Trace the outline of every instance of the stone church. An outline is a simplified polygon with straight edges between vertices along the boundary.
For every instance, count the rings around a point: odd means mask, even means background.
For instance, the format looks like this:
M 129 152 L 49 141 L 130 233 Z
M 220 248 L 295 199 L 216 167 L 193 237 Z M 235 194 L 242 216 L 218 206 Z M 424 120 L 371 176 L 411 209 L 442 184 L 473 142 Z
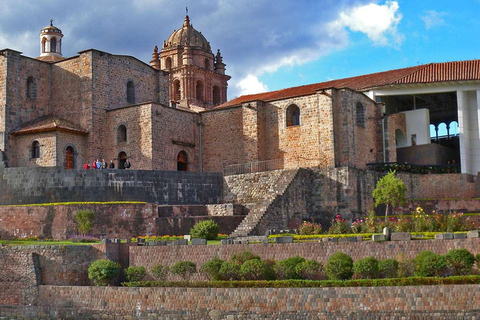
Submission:
M 68 58 L 62 56 L 62 31 L 51 23 L 40 31 L 40 57 L 31 58 L 11 49 L 0 50 L 0 147 L 5 165 L 12 167 L 38 167 L 55 166 L 76 170 L 98 158 L 113 159 L 117 168 L 122 169 L 125 159 L 130 159 L 133 169 L 152 170 L 211 171 L 236 173 L 305 167 L 353 167 L 366 170 L 367 164 L 406 163 L 415 165 L 459 165 L 462 173 L 476 175 L 480 168 L 480 138 L 478 111 L 480 107 L 480 60 L 428 64 L 245 96 L 228 101 L 226 67 L 219 49 L 215 53 L 202 33 L 194 29 L 187 14 L 181 27 L 173 32 L 159 47 L 154 48 L 151 61 L 147 64 L 133 57 L 113 54 L 90 49 Z

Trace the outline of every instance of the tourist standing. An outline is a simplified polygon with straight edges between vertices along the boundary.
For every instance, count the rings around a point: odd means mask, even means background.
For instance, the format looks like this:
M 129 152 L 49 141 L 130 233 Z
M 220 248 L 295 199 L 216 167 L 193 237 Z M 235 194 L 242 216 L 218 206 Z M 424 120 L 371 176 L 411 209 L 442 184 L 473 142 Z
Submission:
M 97 169 L 101 169 L 101 165 L 102 165 L 101 161 L 98 159 L 96 159 L 96 167 Z
M 92 164 L 92 168 L 95 169 L 97 169 L 97 163 L 98 159 L 95 159 Z
M 85 169 L 90 169 L 90 165 L 87 163 L 85 163 L 83 167 Z
M 111 159 L 111 161 L 109 165 L 109 169 L 111 170 L 115 168 L 115 165 L 113 159 Z
M 101 164 L 101 169 L 106 169 L 107 167 L 107 165 L 104 158 L 103 157 Z
M 131 166 L 131 164 L 128 159 L 126 159 L 124 164 L 124 168 L 127 169 L 129 169 Z

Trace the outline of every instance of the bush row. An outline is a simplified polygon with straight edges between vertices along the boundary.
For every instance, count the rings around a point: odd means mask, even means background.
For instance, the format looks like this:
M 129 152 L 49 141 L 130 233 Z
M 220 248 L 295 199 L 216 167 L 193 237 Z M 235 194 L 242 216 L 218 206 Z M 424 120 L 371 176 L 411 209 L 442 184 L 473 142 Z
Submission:
M 347 254 L 338 252 L 330 256 L 325 266 L 315 260 L 310 260 L 297 256 L 278 261 L 270 260 L 262 260 L 251 252 L 247 251 L 232 255 L 230 259 L 225 261 L 215 257 L 203 264 L 198 271 L 211 281 L 241 281 L 288 280 L 331 280 L 405 278 L 414 276 L 421 277 L 440 277 L 468 275 L 472 273 L 475 262 L 480 263 L 480 253 L 476 257 L 466 249 L 453 249 L 443 256 L 429 251 L 423 251 L 413 259 L 388 259 L 378 260 L 373 257 L 368 257 L 355 261 Z M 151 273 L 159 281 L 164 282 L 170 273 L 178 276 L 185 281 L 189 280 L 197 271 L 197 265 L 190 261 L 180 261 L 171 266 L 157 265 L 152 268 Z M 89 268 L 89 278 L 93 280 L 96 285 L 107 285 L 109 281 L 118 275 L 120 268 L 118 264 L 108 260 L 96 260 Z M 138 282 L 143 280 L 147 273 L 143 266 L 125 268 L 125 276 L 128 282 Z

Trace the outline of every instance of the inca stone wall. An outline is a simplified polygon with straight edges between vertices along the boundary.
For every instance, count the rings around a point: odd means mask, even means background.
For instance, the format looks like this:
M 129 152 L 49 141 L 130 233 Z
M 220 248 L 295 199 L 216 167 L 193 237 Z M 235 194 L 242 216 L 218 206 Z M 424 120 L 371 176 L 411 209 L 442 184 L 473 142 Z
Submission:
M 67 170 L 56 167 L 46 167 L 42 168 L 10 168 L 0 169 L 0 205 L 59 202 L 110 201 L 141 201 L 162 204 L 213 204 L 221 202 L 223 181 L 222 175 L 218 173 L 203 173 L 168 171 L 114 170 Z

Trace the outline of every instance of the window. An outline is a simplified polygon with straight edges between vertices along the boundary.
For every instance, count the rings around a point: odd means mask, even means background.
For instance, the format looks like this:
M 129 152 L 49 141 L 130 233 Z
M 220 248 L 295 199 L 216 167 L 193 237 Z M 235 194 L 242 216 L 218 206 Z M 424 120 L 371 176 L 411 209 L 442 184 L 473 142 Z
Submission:
M 135 102 L 135 89 L 133 81 L 128 81 L 127 86 L 126 95 L 127 93 L 127 102 L 130 104 L 134 104 Z
M 48 52 L 47 51 L 46 45 L 47 39 L 45 37 L 43 38 L 42 39 L 42 53 Z
M 365 127 L 365 109 L 362 103 L 358 102 L 356 106 L 356 125 L 360 127 Z
M 212 90 L 213 100 L 213 104 L 216 105 L 220 104 L 220 91 L 219 87 L 215 85 L 214 87 L 213 85 L 213 92 Z
M 174 99 L 177 103 L 178 102 L 181 100 L 181 93 L 180 82 L 179 80 L 175 80 L 174 83 Z
M 125 125 L 120 125 L 117 129 L 117 142 L 126 142 L 127 140 L 127 130 Z
M 74 169 L 74 151 L 73 147 L 69 146 L 68 146 L 65 151 L 65 169 L 71 170 L 69 169 Z
M 180 171 L 188 171 L 188 157 L 185 151 L 180 151 L 177 157 L 177 170 Z
M 57 45 L 56 38 L 52 38 L 50 41 L 50 52 L 56 52 L 57 50 Z
M 34 78 L 30 76 L 30 77 L 27 78 L 27 83 L 26 94 L 27 98 L 32 99 L 38 98 L 37 97 L 37 90 L 36 83 Z
M 165 67 L 168 71 L 169 70 L 172 68 L 172 61 L 170 57 L 167 57 L 165 60 Z
M 208 58 L 205 58 L 204 62 L 204 66 L 206 70 L 210 70 L 210 64 Z
M 32 144 L 32 159 L 35 159 L 40 158 L 40 145 L 38 141 L 34 141 Z
M 200 101 L 203 101 L 203 82 L 199 80 L 198 80 L 196 84 L 196 99 Z
M 286 117 L 286 126 L 296 126 L 300 125 L 300 110 L 298 106 L 296 105 L 291 105 L 287 108 Z

